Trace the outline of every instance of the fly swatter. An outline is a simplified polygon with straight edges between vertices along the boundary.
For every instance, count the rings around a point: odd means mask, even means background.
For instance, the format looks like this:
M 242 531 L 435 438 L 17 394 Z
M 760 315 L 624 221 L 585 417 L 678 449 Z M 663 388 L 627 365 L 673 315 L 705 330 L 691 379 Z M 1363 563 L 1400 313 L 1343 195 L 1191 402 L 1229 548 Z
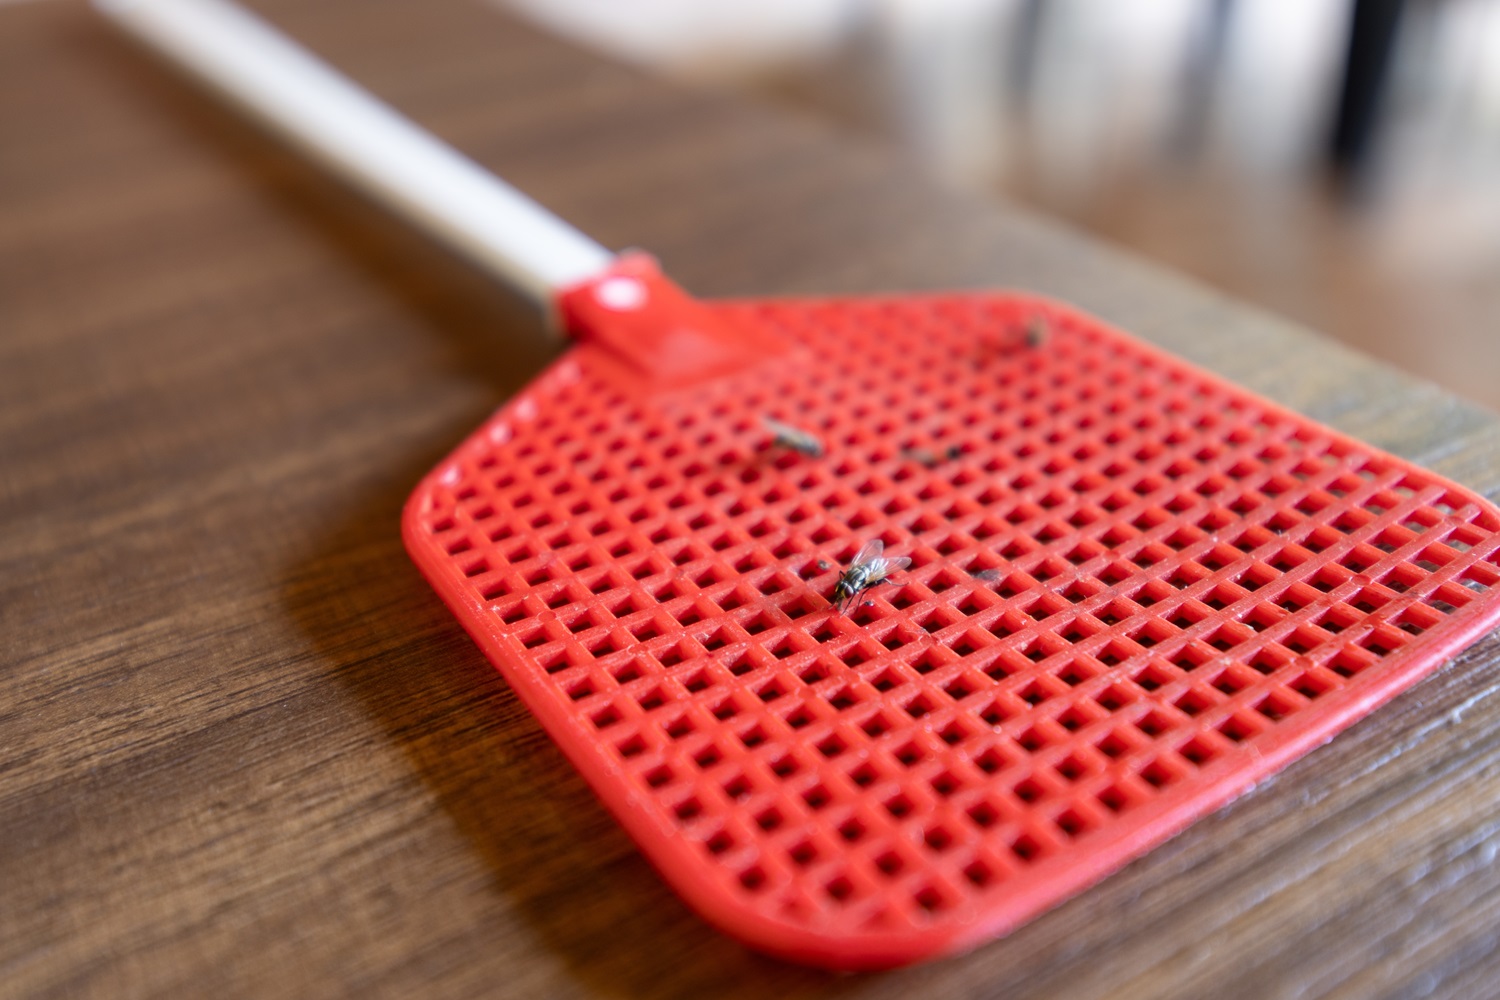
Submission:
M 150 0 L 105 7 L 116 19 L 453 246 L 549 303 L 577 344 L 469 438 L 416 488 L 402 520 L 407 549 L 433 587 L 669 883 L 709 921 L 761 951 L 837 969 L 886 967 L 963 950 L 1004 933 L 1173 835 L 1422 678 L 1500 617 L 1500 511 L 1470 491 L 1287 411 L 1059 304 L 1020 295 L 975 293 L 838 300 L 695 302 L 642 255 L 612 256 L 398 117 L 235 8 L 205 0 Z M 876 539 L 900 569 L 834 609 L 835 587 Z

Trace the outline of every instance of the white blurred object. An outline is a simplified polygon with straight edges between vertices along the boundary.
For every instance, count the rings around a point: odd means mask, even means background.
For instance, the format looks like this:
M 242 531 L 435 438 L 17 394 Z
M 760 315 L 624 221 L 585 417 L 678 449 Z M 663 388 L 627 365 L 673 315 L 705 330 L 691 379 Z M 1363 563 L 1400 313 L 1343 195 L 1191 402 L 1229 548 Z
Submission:
M 494 0 L 557 32 L 620 57 L 678 75 L 707 79 L 735 79 L 787 64 L 814 59 L 839 46 L 850 34 L 866 0 L 756 0 L 752 3 L 691 0 Z
M 1025 0 L 872 0 L 877 10 L 870 39 L 871 57 L 879 64 L 875 74 L 884 80 L 888 98 L 887 121 L 894 132 L 944 178 L 959 182 L 982 182 L 1003 169 L 1005 153 L 1006 82 L 1012 73 L 1013 48 L 1008 44 Z
M 1206 15 L 1209 5 L 1201 0 L 1156 0 L 1150 3 L 1101 4 L 1087 0 L 1049 0 L 1041 14 L 1028 97 L 1029 119 L 1025 124 L 1034 171 L 1057 196 L 1079 197 L 1104 173 L 1139 155 L 1139 144 L 1163 145 L 1181 102 L 1163 97 L 1180 95 L 1188 46 L 1198 18 Z
M 1236 7 L 1222 70 L 1222 99 L 1218 105 L 1216 136 L 1229 151 L 1229 160 L 1252 172 L 1277 172 L 1304 163 L 1310 155 L 1322 153 L 1348 40 L 1348 4 L 1331 0 L 1256 0 Z

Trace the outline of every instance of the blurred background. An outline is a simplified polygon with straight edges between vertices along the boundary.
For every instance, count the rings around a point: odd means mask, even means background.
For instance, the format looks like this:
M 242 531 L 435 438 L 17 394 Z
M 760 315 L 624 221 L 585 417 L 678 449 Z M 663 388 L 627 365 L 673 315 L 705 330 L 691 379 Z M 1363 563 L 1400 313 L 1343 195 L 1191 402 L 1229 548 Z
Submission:
M 702 3 L 696 0 L 490 0 L 583 44 L 690 83 L 745 90 L 901 146 L 944 181 L 1038 209 L 1397 364 L 1493 408 L 1500 404 L 1500 234 L 1500 0 L 817 0 Z

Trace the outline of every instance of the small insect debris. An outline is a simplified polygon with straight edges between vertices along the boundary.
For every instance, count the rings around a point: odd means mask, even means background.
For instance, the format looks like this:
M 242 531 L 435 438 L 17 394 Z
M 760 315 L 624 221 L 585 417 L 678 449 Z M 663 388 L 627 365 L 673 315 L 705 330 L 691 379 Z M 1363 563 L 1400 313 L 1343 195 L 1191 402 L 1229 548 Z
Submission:
M 1026 345 L 1031 348 L 1038 348 L 1047 343 L 1051 335 L 1051 326 L 1041 315 L 1032 315 L 1026 321 L 1023 332 Z
M 929 448 L 921 447 L 903 448 L 900 453 L 903 458 L 932 469 L 944 460 L 951 461 L 961 456 L 963 452 L 962 446 L 957 444 L 950 444 L 940 453 Z
M 971 570 L 970 574 L 972 578 L 986 582 L 994 582 L 999 580 L 1001 572 L 998 568 L 989 568 L 991 569 Z
M 924 448 L 904 448 L 900 453 L 903 458 L 929 468 L 936 466 L 939 461 L 938 455 L 930 449 Z
M 821 571 L 826 571 L 832 568 L 832 564 L 826 560 L 820 559 L 816 563 L 817 569 Z
M 772 436 L 771 446 L 787 449 L 811 457 L 821 457 L 824 452 L 824 446 L 820 438 L 807 430 L 783 423 L 767 416 L 762 416 L 762 425 Z
M 866 543 L 857 553 L 849 566 L 840 576 L 835 585 L 831 598 L 839 614 L 844 614 L 850 606 L 868 591 L 886 581 L 891 573 L 905 569 L 912 562 L 908 556 L 885 558 L 883 540 L 877 538 Z

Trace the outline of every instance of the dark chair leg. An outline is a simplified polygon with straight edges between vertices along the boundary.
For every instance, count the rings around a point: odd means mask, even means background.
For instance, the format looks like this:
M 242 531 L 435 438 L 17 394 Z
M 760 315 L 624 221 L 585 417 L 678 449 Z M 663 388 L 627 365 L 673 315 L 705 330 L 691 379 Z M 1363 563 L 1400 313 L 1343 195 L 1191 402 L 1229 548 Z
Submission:
M 1330 163 L 1340 175 L 1353 180 L 1367 171 L 1379 126 L 1384 95 L 1395 51 L 1395 45 L 1406 0 L 1355 0 L 1340 96 L 1329 152 Z

